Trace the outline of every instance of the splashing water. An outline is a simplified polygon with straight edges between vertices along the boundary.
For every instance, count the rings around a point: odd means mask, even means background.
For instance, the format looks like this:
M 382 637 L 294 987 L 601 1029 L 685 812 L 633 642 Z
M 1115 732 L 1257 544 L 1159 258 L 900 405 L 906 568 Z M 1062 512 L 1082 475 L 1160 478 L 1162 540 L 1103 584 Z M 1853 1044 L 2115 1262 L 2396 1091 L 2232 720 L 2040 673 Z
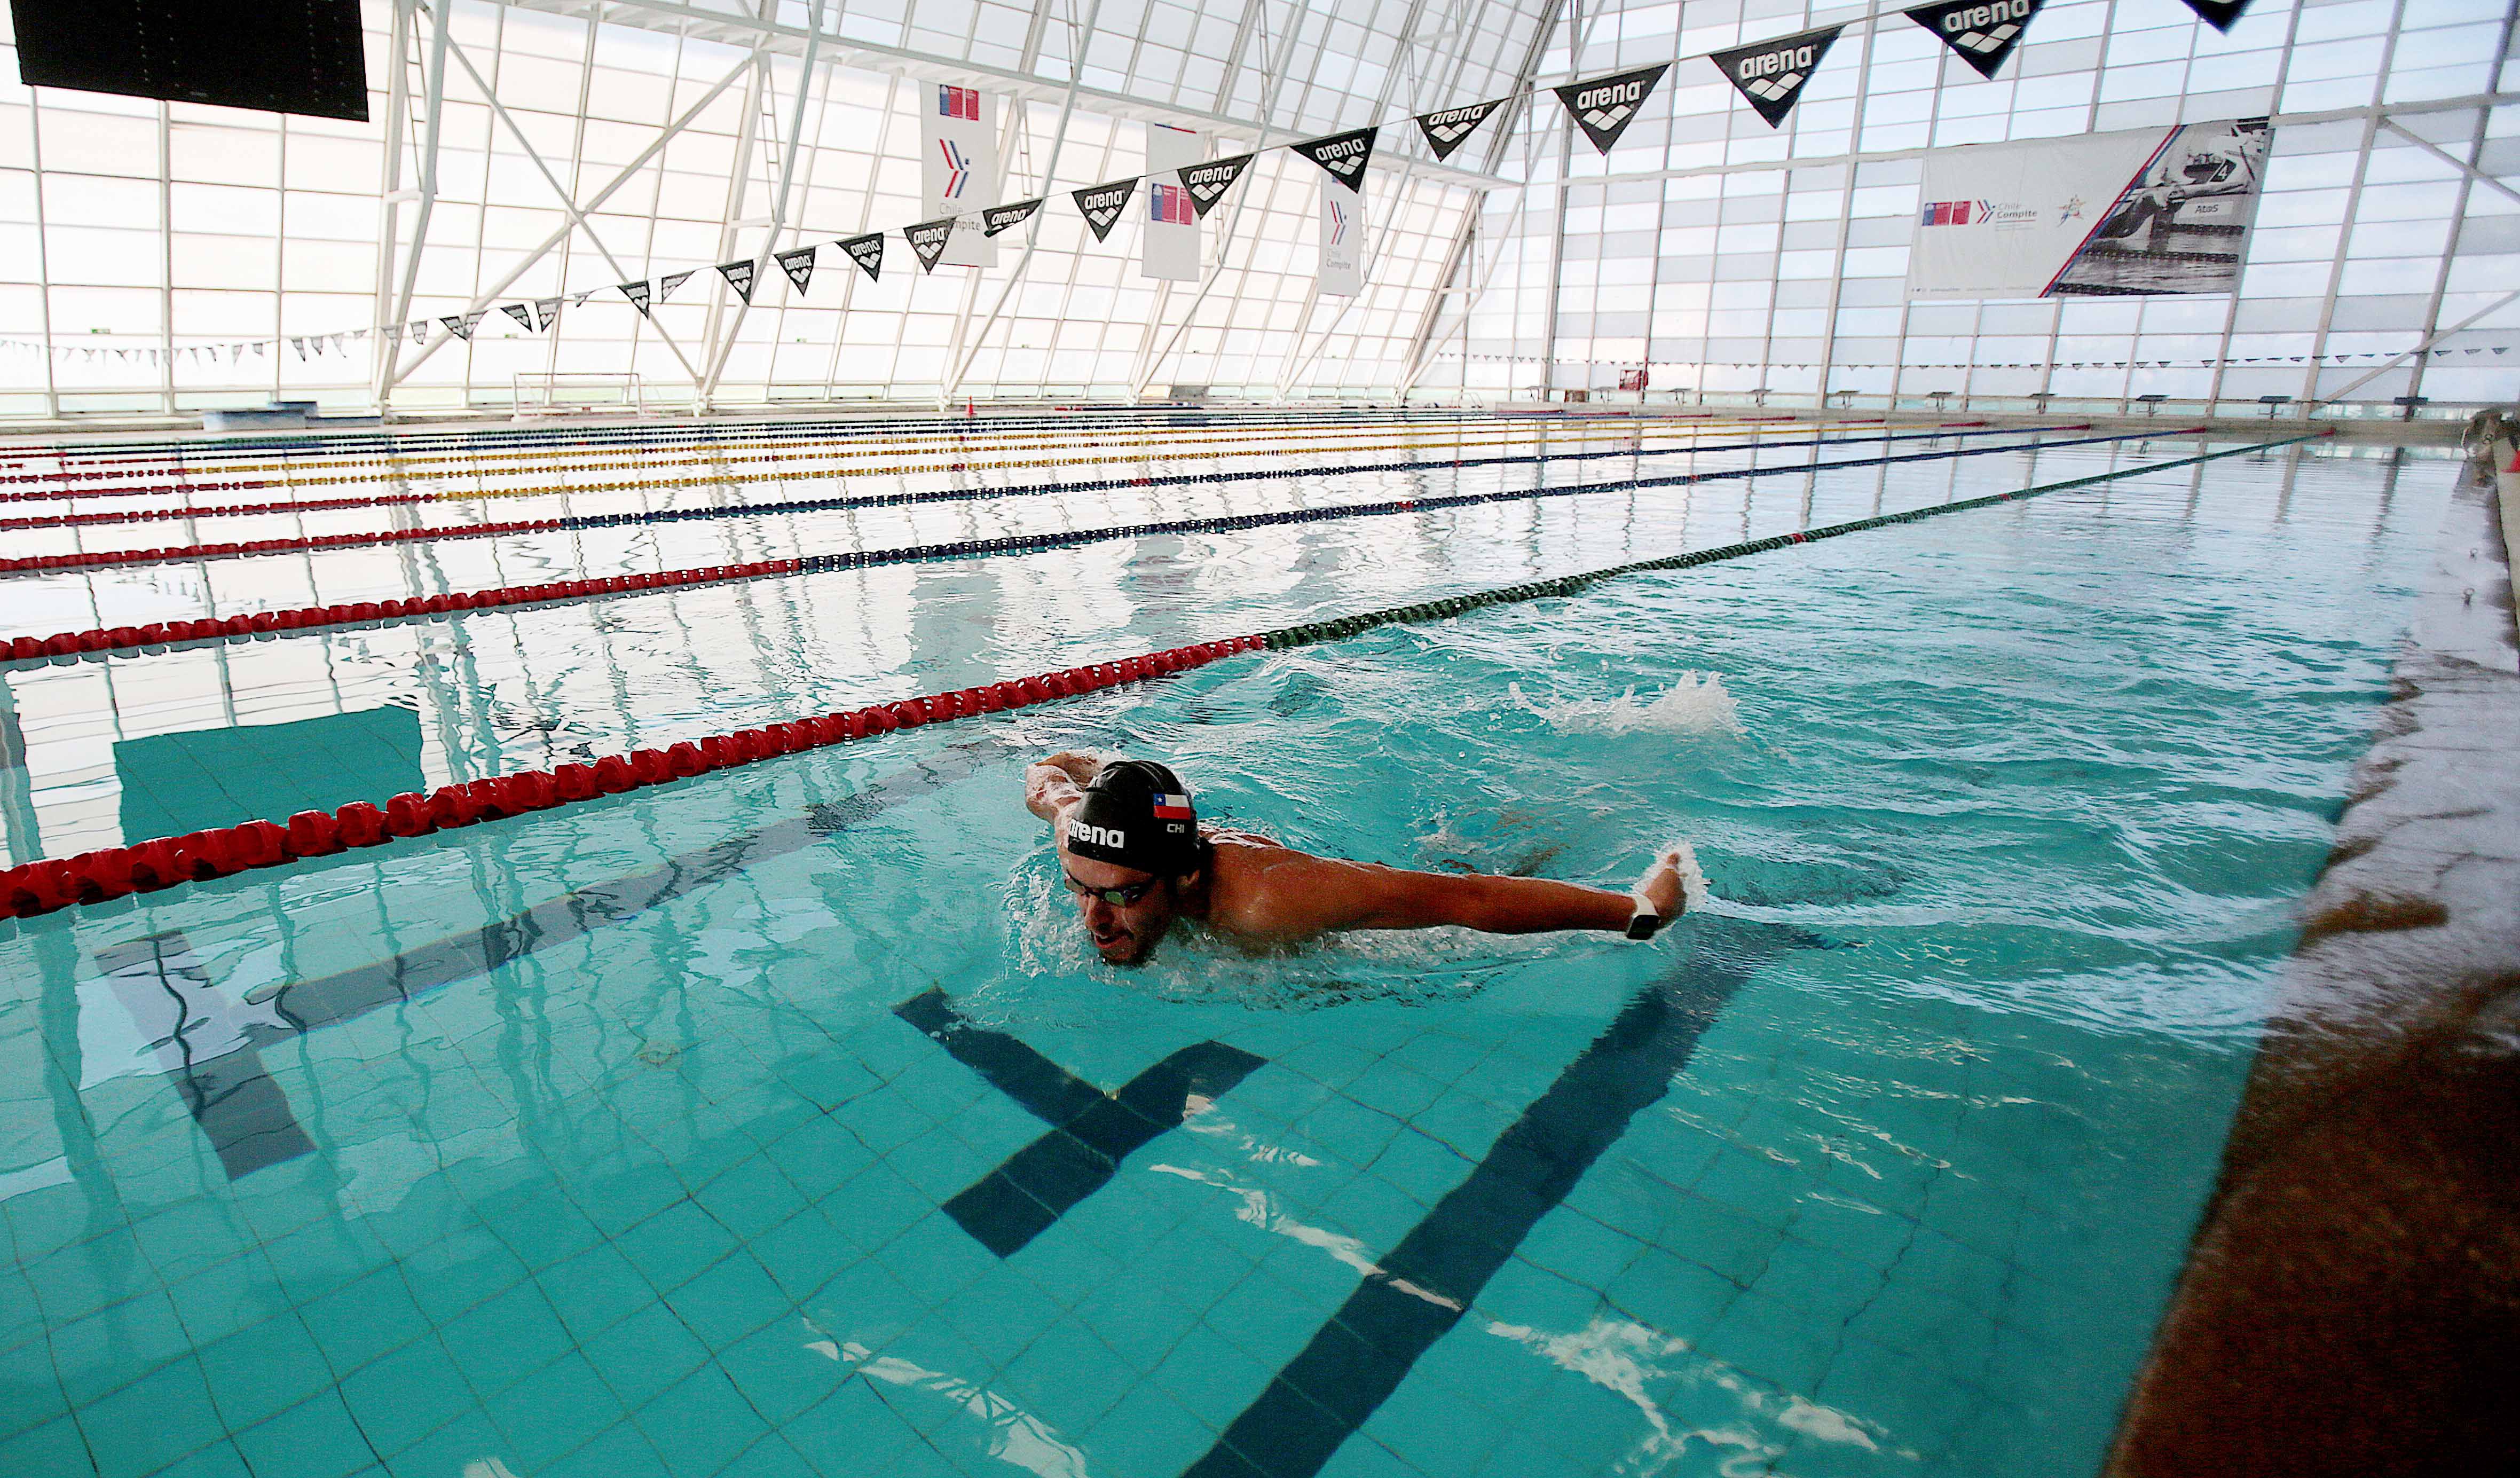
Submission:
M 1594 732 L 1620 735 L 1638 732 L 1738 737 L 1743 731 L 1737 702 L 1725 686 L 1719 673 L 1685 670 L 1657 696 L 1640 703 L 1633 685 L 1614 699 L 1532 699 L 1515 684 L 1508 684 L 1508 695 L 1517 705 L 1543 719 L 1560 733 Z

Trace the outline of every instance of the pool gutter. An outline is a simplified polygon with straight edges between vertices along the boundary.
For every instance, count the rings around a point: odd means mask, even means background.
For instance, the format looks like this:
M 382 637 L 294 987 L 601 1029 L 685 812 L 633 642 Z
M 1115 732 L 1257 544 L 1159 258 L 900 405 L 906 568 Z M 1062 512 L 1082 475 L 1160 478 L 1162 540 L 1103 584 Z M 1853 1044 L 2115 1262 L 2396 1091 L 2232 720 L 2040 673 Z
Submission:
M 2303 939 L 2283 973 L 2203 1220 L 2104 1469 L 2111 1478 L 2452 1474 L 2520 1471 L 2520 1428 L 2505 1412 L 2510 1372 L 2520 1368 L 2520 670 L 2507 546 L 2520 478 L 2474 469 L 2456 490 L 2372 746 L 2360 765 L 2327 865 L 2305 902 Z

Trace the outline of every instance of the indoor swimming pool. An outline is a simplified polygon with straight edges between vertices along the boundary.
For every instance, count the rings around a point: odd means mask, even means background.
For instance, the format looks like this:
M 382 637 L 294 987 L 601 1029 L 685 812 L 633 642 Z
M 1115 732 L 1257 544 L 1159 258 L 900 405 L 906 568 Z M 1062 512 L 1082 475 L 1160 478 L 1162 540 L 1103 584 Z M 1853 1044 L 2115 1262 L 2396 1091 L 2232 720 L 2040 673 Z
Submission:
M 47 570 L 0 578 L 0 636 L 119 626 L 874 550 L 901 559 L 403 620 L 372 618 L 0 665 L 10 864 L 364 799 L 2096 475 L 2132 474 L 2027 500 L 1222 658 L 1165 678 L 817 749 L 526 816 L 0 924 L 0 1474 L 193 1478 L 1494 1478 L 1926 1474 L 2024 1478 L 2096 1472 L 2209 1188 L 2275 971 L 2369 731 L 2456 465 L 2308 444 L 2200 460 L 2192 439 L 1802 423 L 1661 441 L 1593 425 L 1163 428 L 1037 493 L 1039 446 L 818 445 L 738 483 L 651 446 L 626 470 L 438 464 L 187 496 L 277 502 L 415 491 L 429 502 L 25 530 L 21 556 L 374 532 L 457 520 L 623 517 L 581 527 Z M 1164 760 L 1211 820 L 1344 858 L 1581 880 L 1622 889 L 1663 843 L 1693 841 L 1715 899 L 1659 939 L 1373 934 L 1259 958 L 1192 932 L 1132 971 L 1094 959 L 1019 783 L 1026 760 L 1079 746 Z M 1161 524 L 1025 552 L 963 545 Z M 744 502 L 908 497 L 745 516 Z M 65 497 L 0 505 L 15 517 L 104 507 Z

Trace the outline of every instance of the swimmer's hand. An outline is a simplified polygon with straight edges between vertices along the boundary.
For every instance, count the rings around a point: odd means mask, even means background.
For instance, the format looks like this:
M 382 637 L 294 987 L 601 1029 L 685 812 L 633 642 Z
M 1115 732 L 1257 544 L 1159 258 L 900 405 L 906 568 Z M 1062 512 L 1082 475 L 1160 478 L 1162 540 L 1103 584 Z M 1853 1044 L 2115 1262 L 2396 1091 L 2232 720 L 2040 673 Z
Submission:
M 1706 882 L 1688 843 L 1679 842 L 1661 852 L 1639 879 L 1631 895 L 1640 916 L 1651 915 L 1661 926 L 1683 916 L 1688 909 L 1702 905 L 1707 895 Z
M 1081 797 L 1083 786 L 1091 783 L 1104 763 L 1103 758 L 1090 751 L 1060 751 L 1028 765 L 1024 773 L 1026 807 L 1039 818 L 1056 823 L 1059 815 Z

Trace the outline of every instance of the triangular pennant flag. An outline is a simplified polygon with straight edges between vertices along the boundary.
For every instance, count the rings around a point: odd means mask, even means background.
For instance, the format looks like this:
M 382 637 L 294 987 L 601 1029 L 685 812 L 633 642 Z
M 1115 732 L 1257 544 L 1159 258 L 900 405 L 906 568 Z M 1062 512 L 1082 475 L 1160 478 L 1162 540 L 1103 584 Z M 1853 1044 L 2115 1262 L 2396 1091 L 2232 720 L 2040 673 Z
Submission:
M 931 272 L 946 248 L 956 220 L 949 216 L 906 227 L 904 233 L 924 272 Z
M 291 344 L 298 353 L 301 361 L 307 358 L 307 340 L 302 337 L 292 336 L 290 340 Z
M 535 304 L 538 318 L 537 331 L 546 331 L 554 327 L 560 315 L 562 299 L 558 296 L 537 300 Z
M 1119 218 L 1133 195 L 1138 181 L 1131 179 L 1072 191 L 1072 198 L 1092 230 L 1098 243 L 1105 241 L 1111 228 Z
M 638 282 L 620 284 L 617 289 L 644 316 L 652 314 L 652 291 L 651 282 L 643 280 Z
M 2220 31 L 2227 32 L 2248 8 L 2251 0 L 2184 0 L 2190 10 Z
M 1040 209 L 1045 201 L 1042 197 L 1031 200 L 986 208 L 981 212 L 984 236 L 993 237 L 1025 221 Z
M 428 325 L 427 320 L 414 321 L 409 326 L 409 332 L 412 341 L 418 343 L 426 341 Z
M 1177 172 L 1185 190 L 1190 195 L 1195 217 L 1202 218 L 1251 164 L 1256 156 L 1247 154 L 1180 167 Z
M 1554 89 L 1570 114 L 1600 153 L 1606 155 L 1637 116 L 1647 97 L 1671 65 L 1667 63 L 1642 69 L 1567 84 Z
M 1991 79 L 2019 43 L 2045 0 L 1938 0 L 1934 3 L 1905 11 L 1908 18 L 1937 35 L 1983 77 Z
M 1779 126 L 1843 25 L 1830 25 L 1761 43 L 1712 54 L 1710 59 L 1772 127 Z
M 717 269 L 744 302 L 748 303 L 756 273 L 756 264 L 747 259 L 718 264 Z
M 654 300 L 658 302 L 669 300 L 673 292 L 694 274 L 690 270 L 667 275 L 657 280 Z
M 1298 143 L 1288 146 L 1297 154 L 1312 160 L 1352 191 L 1361 192 L 1363 178 L 1376 140 L 1378 129 L 1371 126 L 1341 134 Z
M 864 270 L 871 280 L 878 280 L 885 247 L 885 235 L 878 232 L 843 240 L 837 244 Z
M 528 332 L 533 332 L 534 326 L 530 308 L 522 303 L 501 305 L 501 310 L 510 316 Z
M 464 318 L 453 316 L 447 316 L 439 319 L 449 333 L 463 339 L 469 340 L 472 336 L 472 323 Z
M 1446 160 L 1506 100 L 1499 100 L 1418 115 L 1415 119 L 1438 161 Z
M 812 245 L 776 254 L 776 259 L 782 270 L 791 282 L 799 294 L 806 292 L 813 271 L 818 248 Z

